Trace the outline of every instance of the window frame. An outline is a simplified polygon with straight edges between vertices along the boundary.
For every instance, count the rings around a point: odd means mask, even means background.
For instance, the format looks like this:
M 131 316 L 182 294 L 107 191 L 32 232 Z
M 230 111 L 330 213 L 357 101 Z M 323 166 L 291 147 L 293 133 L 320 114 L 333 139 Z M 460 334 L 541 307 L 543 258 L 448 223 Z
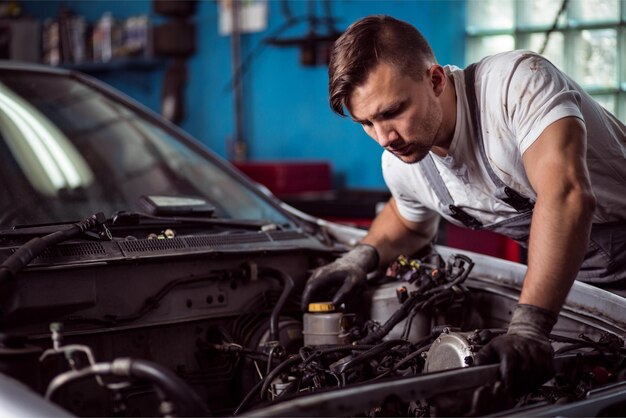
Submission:
M 626 0 L 617 1 L 617 16 L 616 20 L 595 21 L 575 20 L 570 17 L 576 4 L 575 0 L 570 0 L 551 36 L 555 33 L 561 33 L 563 37 L 562 57 L 563 61 L 561 69 L 579 83 L 590 94 L 595 98 L 614 98 L 614 108 L 610 109 L 622 122 L 626 121 Z M 616 41 L 615 50 L 616 81 L 614 86 L 586 86 L 577 76 L 574 71 L 576 50 L 575 46 L 576 38 L 587 30 L 603 30 L 605 29 L 615 30 Z M 482 0 L 468 0 L 467 7 L 466 32 L 466 52 L 465 61 L 466 65 L 492 53 L 505 51 L 505 49 L 496 51 L 480 52 L 476 45 L 476 41 L 491 37 L 504 35 L 512 37 L 514 49 L 526 49 L 533 50 L 528 43 L 529 35 L 536 34 L 545 34 L 551 29 L 552 25 L 525 25 L 521 20 L 522 8 L 527 6 L 524 0 L 512 0 L 511 3 L 505 2 L 500 3 L 503 7 L 509 4 L 513 6 L 513 27 L 500 29 L 482 29 L 470 21 L 473 12 L 471 8 L 478 5 Z M 558 4 L 560 9 L 561 1 L 555 0 Z

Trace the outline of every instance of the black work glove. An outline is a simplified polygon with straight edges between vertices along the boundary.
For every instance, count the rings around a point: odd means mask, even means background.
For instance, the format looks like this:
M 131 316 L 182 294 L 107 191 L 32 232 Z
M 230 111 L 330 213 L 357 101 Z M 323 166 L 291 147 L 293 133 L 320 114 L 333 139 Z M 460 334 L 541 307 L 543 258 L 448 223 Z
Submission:
M 322 290 L 326 290 L 334 286 L 340 286 L 338 291 L 334 295 L 332 302 L 335 306 L 339 306 L 350 292 L 354 289 L 364 284 L 366 279 L 367 273 L 377 268 L 379 261 L 379 256 L 377 250 L 372 246 L 365 244 L 358 244 L 356 247 L 333 262 L 329 264 L 316 269 L 308 280 L 303 291 L 301 309 L 306 312 L 313 296 Z
M 548 337 L 557 319 L 557 315 L 550 311 L 532 305 L 518 304 L 512 316 L 507 333 L 496 337 L 478 352 L 476 358 L 476 365 L 490 364 L 500 362 L 500 373 L 505 384 L 512 394 L 516 396 L 532 391 L 551 378 L 554 374 L 553 359 L 554 351 Z

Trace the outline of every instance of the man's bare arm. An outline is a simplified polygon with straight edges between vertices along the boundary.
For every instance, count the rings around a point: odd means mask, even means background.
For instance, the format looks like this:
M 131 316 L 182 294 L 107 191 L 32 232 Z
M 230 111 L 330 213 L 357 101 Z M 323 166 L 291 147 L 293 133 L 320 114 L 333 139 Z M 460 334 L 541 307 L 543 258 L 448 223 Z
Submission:
M 434 216 L 429 221 L 419 222 L 412 222 L 405 219 L 399 214 L 394 198 L 391 198 L 384 208 L 377 216 L 362 243 L 370 245 L 376 248 L 379 253 L 379 265 L 387 265 L 396 258 L 399 254 L 409 255 L 416 252 L 430 242 L 434 237 L 437 231 L 439 216 Z
M 584 123 L 576 118 L 570 117 L 559 120 L 550 125 L 522 156 L 529 181 L 538 195 L 533 215 L 529 241 L 528 268 L 519 302 L 540 307 L 556 313 L 560 310 L 579 269 L 587 248 L 595 203 L 595 198 L 592 191 L 586 164 L 586 133 Z

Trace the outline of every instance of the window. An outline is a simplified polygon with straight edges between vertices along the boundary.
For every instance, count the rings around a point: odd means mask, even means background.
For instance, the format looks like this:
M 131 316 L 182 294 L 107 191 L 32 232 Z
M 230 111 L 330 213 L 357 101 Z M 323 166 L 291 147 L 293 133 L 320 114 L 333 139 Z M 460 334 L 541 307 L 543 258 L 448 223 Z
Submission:
M 82 83 L 82 77 L 39 71 L 30 72 L 17 67 L 0 70 L 0 191 L 0 225 L 28 224 L 71 221 L 87 214 L 101 211 L 110 217 L 118 211 L 142 211 L 141 195 L 154 195 L 196 197 L 209 201 L 216 209 L 216 215 L 223 218 L 257 220 L 284 225 L 290 221 L 283 214 L 208 153 L 167 128 L 158 121 L 128 106 L 113 94 L 94 86 L 100 83 Z
M 626 63 L 623 58 L 626 46 L 626 0 L 468 0 L 467 31 L 467 50 L 466 57 L 468 64 L 488 55 L 513 49 L 527 49 L 541 53 L 555 65 L 573 78 L 582 86 L 603 106 L 619 117 L 621 121 L 626 121 Z

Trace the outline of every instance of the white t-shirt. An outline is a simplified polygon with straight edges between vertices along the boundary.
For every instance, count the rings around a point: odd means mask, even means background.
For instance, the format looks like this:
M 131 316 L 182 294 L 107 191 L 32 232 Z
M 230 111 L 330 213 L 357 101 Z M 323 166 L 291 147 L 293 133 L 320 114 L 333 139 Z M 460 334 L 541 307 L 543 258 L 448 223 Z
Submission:
M 550 124 L 565 117 L 577 117 L 585 122 L 587 130 L 587 160 L 593 191 L 598 201 L 593 220 L 594 224 L 626 220 L 626 127 L 590 97 L 584 90 L 545 59 L 529 51 L 514 51 L 487 57 L 478 63 L 475 75 L 475 87 L 486 156 L 493 171 L 506 185 L 535 201 L 536 195 L 527 178 L 521 156 Z M 446 66 L 445 70 L 454 80 L 457 99 L 456 125 L 448 156 L 442 158 L 431 153 L 436 166 L 455 204 L 487 226 L 517 215 L 516 210 L 493 196 L 495 186 L 484 167 L 479 152 L 480 142 L 474 137 L 469 110 L 463 70 L 453 66 Z M 449 217 L 424 175 L 418 164 L 406 164 L 386 150 L 381 157 L 384 178 L 397 203 L 400 214 L 409 221 L 426 221 L 438 213 L 452 223 L 462 225 L 459 221 Z

